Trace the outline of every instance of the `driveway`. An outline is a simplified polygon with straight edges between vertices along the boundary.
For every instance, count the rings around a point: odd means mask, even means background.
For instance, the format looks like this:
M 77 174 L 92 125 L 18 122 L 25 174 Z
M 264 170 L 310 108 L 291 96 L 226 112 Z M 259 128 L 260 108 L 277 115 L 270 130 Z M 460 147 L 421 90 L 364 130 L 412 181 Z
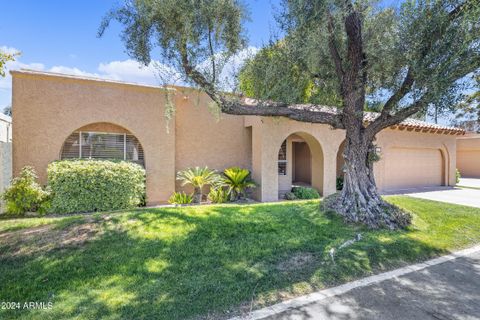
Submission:
M 472 189 L 474 184 L 480 186 L 480 179 L 468 179 L 468 181 L 460 180 L 463 185 L 470 187 L 429 187 L 398 190 L 385 193 L 387 195 L 407 195 L 412 197 L 443 202 L 468 206 L 480 208 L 480 189 Z
M 412 193 L 408 193 L 407 195 L 412 197 L 443 202 L 468 206 L 480 208 L 480 190 L 476 189 L 460 188 L 450 188 L 450 189 Z
M 480 190 L 480 178 L 461 178 L 458 184 L 458 186 L 460 186 L 472 188 L 479 188 Z
M 379 281 L 356 282 L 353 288 L 344 289 L 340 287 L 329 289 L 316 293 L 315 300 L 308 297 L 294 299 L 289 302 L 260 310 L 251 314 L 251 319 L 265 319 L 298 320 L 303 319 L 350 320 L 370 319 L 387 320 L 410 319 L 440 320 L 455 319 L 478 319 L 480 314 L 480 246 L 465 251 L 457 256 L 452 254 L 449 259 L 435 259 L 422 264 L 395 270 L 387 276 L 378 275 Z M 411 269 L 403 273 L 398 271 L 406 269 Z

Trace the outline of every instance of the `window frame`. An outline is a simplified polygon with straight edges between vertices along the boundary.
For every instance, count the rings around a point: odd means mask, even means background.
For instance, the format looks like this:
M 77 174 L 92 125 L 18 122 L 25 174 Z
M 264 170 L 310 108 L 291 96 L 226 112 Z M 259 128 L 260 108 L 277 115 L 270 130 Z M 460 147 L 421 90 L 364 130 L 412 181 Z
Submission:
M 280 176 L 287 176 L 288 174 L 288 157 L 287 148 L 288 150 L 287 140 L 285 139 L 282 143 L 279 150 L 277 158 L 277 174 Z M 280 159 L 280 155 L 283 149 L 285 150 L 284 155 L 285 155 L 285 159 Z M 281 165 L 283 167 L 284 165 L 284 170 L 282 170 L 280 169 Z M 282 171 L 284 171 L 284 173 L 279 173 Z

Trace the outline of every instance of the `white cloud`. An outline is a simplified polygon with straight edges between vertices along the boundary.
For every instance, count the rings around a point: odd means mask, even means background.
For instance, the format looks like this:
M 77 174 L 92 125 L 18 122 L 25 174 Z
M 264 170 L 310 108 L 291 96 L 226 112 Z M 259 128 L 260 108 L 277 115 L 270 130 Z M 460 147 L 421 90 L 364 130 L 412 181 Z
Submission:
M 22 68 L 38 70 L 44 70 L 45 68 L 44 64 L 40 63 L 23 63 L 19 60 L 22 56 L 18 56 L 16 61 L 10 61 L 6 63 L 6 77 L 0 77 L 0 109 L 6 106 L 11 104 L 11 87 L 12 81 L 11 76 L 8 71 L 22 69 Z M 21 52 L 17 49 L 12 47 L 0 46 L 0 51 L 11 54 Z
M 103 77 L 99 74 L 86 72 L 74 67 L 58 66 L 54 66 L 47 70 L 50 72 L 60 73 L 65 74 L 80 76 L 87 77 Z
M 170 67 L 157 61 L 152 61 L 147 67 L 134 60 L 130 59 L 119 61 L 112 61 L 99 64 L 95 72 L 88 72 L 75 67 L 71 67 L 59 65 L 48 68 L 42 63 L 22 63 L 20 55 L 17 60 L 12 62 L 8 62 L 6 66 L 7 73 L 5 78 L 0 78 L 0 108 L 11 103 L 11 77 L 8 71 L 22 69 L 30 69 L 60 73 L 80 76 L 93 77 L 151 85 L 174 84 L 180 85 L 184 83 L 180 74 Z M 232 89 L 235 85 L 235 74 L 239 71 L 245 60 L 258 52 L 258 48 L 253 47 L 249 47 L 227 61 L 224 66 L 220 77 L 225 89 Z M 14 48 L 3 46 L 0 50 L 11 53 L 20 51 Z
M 0 51 L 5 53 L 10 54 L 20 53 L 21 52 L 17 49 L 12 47 L 3 46 L 0 46 Z
M 172 68 L 157 61 L 153 61 L 147 66 L 131 59 L 121 61 L 113 61 L 106 63 L 101 63 L 98 68 L 102 75 L 110 79 L 154 85 L 173 84 L 181 84 L 181 75 Z

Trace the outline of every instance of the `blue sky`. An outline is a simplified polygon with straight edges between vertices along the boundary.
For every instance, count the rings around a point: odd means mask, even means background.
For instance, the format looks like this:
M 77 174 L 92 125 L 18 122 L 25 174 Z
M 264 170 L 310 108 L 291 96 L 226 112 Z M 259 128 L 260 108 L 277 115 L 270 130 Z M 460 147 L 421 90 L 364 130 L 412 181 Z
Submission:
M 5 12 L 0 20 L 0 49 L 8 51 L 18 50 L 22 53 L 17 62 L 7 64 L 8 69 L 30 68 L 56 72 L 102 77 L 133 82 L 152 84 L 159 84 L 151 68 L 139 69 L 138 64 L 129 58 L 120 39 L 120 26 L 114 22 L 102 38 L 97 38 L 96 34 L 102 18 L 108 10 L 118 4 L 120 0 L 16 0 L 2 2 L 2 11 Z M 258 48 L 267 43 L 276 26 L 274 15 L 278 10 L 280 0 L 245 0 L 251 15 L 251 21 L 246 24 L 250 46 Z M 8 74 L 6 78 L 0 78 L 0 110 L 11 103 L 11 78 Z M 392 5 L 398 5 L 399 0 L 383 0 L 383 4 Z
M 38 1 L 34 0 L 17 0 L 2 2 L 2 11 L 8 13 L 3 15 L 0 21 L 0 47 L 4 50 L 16 49 L 22 53 L 17 62 L 9 65 L 9 69 L 30 68 L 69 73 L 86 74 L 142 83 L 150 83 L 155 81 L 154 77 L 147 75 L 148 69 L 138 73 L 133 69 L 137 68 L 125 53 L 124 48 L 119 36 L 120 32 L 120 26 L 114 22 L 102 38 L 96 38 L 97 30 L 102 18 L 109 9 L 118 4 L 119 0 L 83 0 L 79 1 L 51 0 Z M 278 7 L 279 0 L 246 0 L 249 7 L 252 21 L 246 25 L 251 46 L 259 47 L 268 41 L 272 30 L 275 26 L 274 12 L 273 8 Z M 11 103 L 11 78 L 0 79 L 0 109 Z

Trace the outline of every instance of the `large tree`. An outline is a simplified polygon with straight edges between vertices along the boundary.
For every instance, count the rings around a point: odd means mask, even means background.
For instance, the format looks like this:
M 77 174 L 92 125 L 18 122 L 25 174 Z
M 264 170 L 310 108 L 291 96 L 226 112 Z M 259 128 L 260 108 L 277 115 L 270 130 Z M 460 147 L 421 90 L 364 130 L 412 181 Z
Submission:
M 475 85 L 471 88 L 471 92 L 463 97 L 462 101 L 456 105 L 456 118 L 453 122 L 453 124 L 463 128 L 468 131 L 480 132 L 480 73 L 477 73 L 474 77 Z
M 109 13 L 100 29 L 101 35 L 112 19 L 119 21 L 124 27 L 122 35 L 127 51 L 132 57 L 145 64 L 151 61 L 152 54 L 185 76 L 185 79 L 205 91 L 224 113 L 238 115 L 250 115 L 282 117 L 304 122 L 325 124 L 346 131 L 345 164 L 345 182 L 342 192 L 327 203 L 348 221 L 364 223 L 372 227 L 401 228 L 409 223 L 409 216 L 382 200 L 377 190 L 373 174 L 374 145 L 376 133 L 426 109 L 429 105 L 450 99 L 456 94 L 460 79 L 480 68 L 480 7 L 477 0 L 407 1 L 397 10 L 379 5 L 375 1 L 327 0 L 283 0 L 279 21 L 284 35 L 270 54 L 280 53 L 282 59 L 271 62 L 259 63 L 251 78 L 254 88 L 262 78 L 275 86 L 267 90 L 257 90 L 251 99 L 224 93 L 219 78 L 222 62 L 242 50 L 247 43 L 243 27 L 248 16 L 245 5 L 239 0 L 131 0 Z M 384 97 L 376 105 L 378 116 L 367 123 L 364 118 L 365 107 L 377 97 Z M 337 109 L 322 107 L 325 103 L 338 106 Z

